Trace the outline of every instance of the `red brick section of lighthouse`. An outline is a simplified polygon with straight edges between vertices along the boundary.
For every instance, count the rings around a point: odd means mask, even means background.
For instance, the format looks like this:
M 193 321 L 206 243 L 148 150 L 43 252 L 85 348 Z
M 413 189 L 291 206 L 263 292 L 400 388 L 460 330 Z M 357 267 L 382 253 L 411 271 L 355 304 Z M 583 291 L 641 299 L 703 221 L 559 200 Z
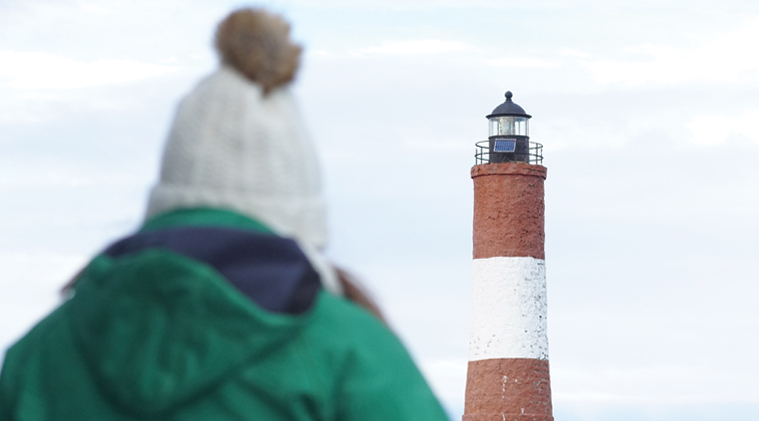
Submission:
M 474 183 L 473 259 L 486 259 L 494 257 L 529 257 L 544 260 L 544 182 L 548 171 L 544 166 L 513 162 L 477 165 L 472 168 L 471 173 Z M 491 358 L 469 361 L 463 421 L 553 421 L 548 359 L 528 358 Z

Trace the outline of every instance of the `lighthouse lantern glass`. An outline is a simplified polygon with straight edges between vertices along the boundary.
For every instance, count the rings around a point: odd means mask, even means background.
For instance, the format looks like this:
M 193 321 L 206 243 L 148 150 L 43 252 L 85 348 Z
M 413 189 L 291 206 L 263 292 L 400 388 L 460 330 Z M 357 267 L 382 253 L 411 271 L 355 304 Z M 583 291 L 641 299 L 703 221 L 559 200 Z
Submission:
M 489 136 L 511 136 L 515 135 L 522 136 L 529 136 L 528 129 L 528 120 L 526 117 L 508 116 L 497 116 L 490 118 L 490 125 Z

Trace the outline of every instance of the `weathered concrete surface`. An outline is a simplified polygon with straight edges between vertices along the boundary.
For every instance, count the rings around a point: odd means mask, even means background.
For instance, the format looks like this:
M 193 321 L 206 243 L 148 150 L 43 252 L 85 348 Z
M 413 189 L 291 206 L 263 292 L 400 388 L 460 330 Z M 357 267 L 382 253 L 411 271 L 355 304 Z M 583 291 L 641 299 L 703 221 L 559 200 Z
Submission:
M 473 309 L 475 341 L 470 339 L 470 354 L 463 421 L 553 421 L 547 342 L 545 330 L 545 272 L 539 264 L 534 271 L 519 259 L 513 261 L 525 267 L 514 265 L 510 258 L 535 258 L 544 266 L 544 183 L 548 170 L 543 166 L 520 163 L 480 164 L 472 168 L 471 173 L 474 182 L 473 289 L 476 285 L 479 291 L 473 291 L 473 307 L 478 296 L 481 309 Z
M 464 421 L 517 420 L 553 421 L 548 361 L 528 358 L 505 358 L 474 361 L 470 361 L 468 366 Z
M 547 307 L 545 261 L 530 257 L 494 257 L 473 260 L 469 353 L 469 361 L 497 358 L 523 358 L 548 359 L 547 316 Z
M 547 169 L 542 166 L 523 163 L 480 164 L 472 168 L 471 175 L 474 181 L 474 206 L 473 255 L 474 259 L 500 256 L 509 257 L 532 257 L 545 260 L 544 245 L 544 181 L 547 175 Z

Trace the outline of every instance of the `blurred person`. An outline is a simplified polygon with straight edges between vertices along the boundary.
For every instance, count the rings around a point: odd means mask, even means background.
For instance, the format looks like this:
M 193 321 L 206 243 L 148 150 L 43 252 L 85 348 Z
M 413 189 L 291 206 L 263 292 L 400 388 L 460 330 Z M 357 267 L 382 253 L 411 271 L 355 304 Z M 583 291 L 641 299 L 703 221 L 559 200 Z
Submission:
M 221 65 L 181 101 L 164 152 L 159 181 L 151 191 L 144 225 L 134 234 L 115 242 L 93 259 L 68 287 L 68 299 L 7 352 L 0 382 L 0 421 L 60 420 L 446 420 L 446 415 L 404 347 L 383 322 L 377 309 L 344 272 L 332 268 L 320 252 L 328 239 L 316 154 L 304 128 L 289 87 L 298 68 L 301 48 L 290 41 L 288 23 L 263 10 L 243 9 L 230 14 L 217 28 L 215 42 Z

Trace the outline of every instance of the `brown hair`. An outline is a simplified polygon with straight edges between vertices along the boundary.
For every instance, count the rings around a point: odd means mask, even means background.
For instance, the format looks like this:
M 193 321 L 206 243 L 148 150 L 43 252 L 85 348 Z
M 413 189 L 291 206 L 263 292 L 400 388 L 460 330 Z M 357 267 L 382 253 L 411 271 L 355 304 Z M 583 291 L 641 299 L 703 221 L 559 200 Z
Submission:
M 371 298 L 370 294 L 364 289 L 355 277 L 348 272 L 338 267 L 334 267 L 335 271 L 336 272 L 345 297 L 365 309 L 376 317 L 387 326 L 387 323 L 375 301 Z
M 234 68 L 250 80 L 262 86 L 265 94 L 277 87 L 290 82 L 294 77 L 299 65 L 302 48 L 289 40 L 290 26 L 282 17 L 257 9 L 241 9 L 232 13 L 219 24 L 215 36 L 215 46 L 222 62 Z

